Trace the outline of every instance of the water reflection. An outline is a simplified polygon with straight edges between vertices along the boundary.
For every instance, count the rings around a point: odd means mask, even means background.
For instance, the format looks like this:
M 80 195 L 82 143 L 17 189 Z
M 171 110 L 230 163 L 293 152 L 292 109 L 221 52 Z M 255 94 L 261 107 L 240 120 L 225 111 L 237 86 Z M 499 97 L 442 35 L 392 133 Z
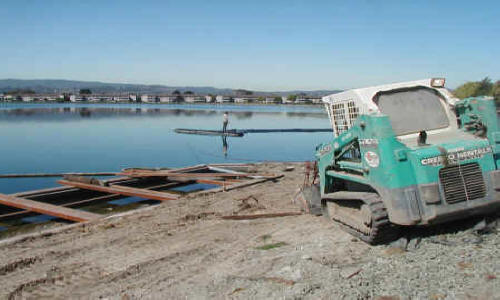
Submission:
M 315 113 L 307 112 L 287 112 L 285 113 L 287 117 L 298 118 L 314 117 L 317 118 L 326 118 L 327 116 L 322 112 Z
M 71 116 L 69 117 L 79 116 L 85 118 L 93 117 L 95 118 L 145 115 L 152 116 L 158 115 L 167 116 L 200 116 L 217 114 L 217 111 L 213 110 L 193 110 L 179 109 L 139 108 L 106 108 L 72 107 L 64 107 L 60 108 L 21 108 L 6 110 L 0 110 L 0 118 L 17 117 L 21 118 L 27 116 L 31 118 L 38 116 L 45 119 L 48 117 L 52 116 L 59 119 L 60 116 Z M 251 116 L 253 112 L 235 112 L 235 115 L 247 116 Z
M 222 148 L 224 157 L 227 157 L 228 151 L 228 149 L 227 136 L 223 136 L 221 137 L 222 139 Z
M 24 108 L 0 109 L 0 121 L 22 120 L 29 119 L 29 120 L 60 121 L 67 119 L 84 118 L 91 118 L 130 117 L 147 115 L 148 117 L 183 116 L 187 117 L 221 115 L 222 111 L 218 109 L 199 109 L 193 110 L 188 107 L 184 108 L 132 107 L 121 107 L 117 105 L 116 107 L 84 107 L 80 106 L 58 107 L 30 107 Z M 251 111 L 231 111 L 231 116 L 239 120 L 251 119 L 255 113 L 263 113 L 276 116 L 284 115 L 291 118 L 306 118 L 310 117 L 317 118 L 327 118 L 326 114 L 322 111 L 310 111 L 302 112 L 284 111 L 280 112 L 266 111 L 261 111 L 257 112 Z

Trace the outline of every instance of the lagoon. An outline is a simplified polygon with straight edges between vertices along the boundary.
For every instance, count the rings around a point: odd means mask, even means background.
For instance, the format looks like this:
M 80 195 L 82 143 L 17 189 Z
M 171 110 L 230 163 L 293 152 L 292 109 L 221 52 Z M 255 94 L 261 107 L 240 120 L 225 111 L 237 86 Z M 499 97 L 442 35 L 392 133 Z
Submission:
M 297 161 L 314 160 L 314 150 L 317 144 L 328 141 L 332 138 L 331 133 L 284 133 L 248 134 L 243 137 L 228 138 L 225 152 L 222 137 L 175 134 L 174 128 L 197 128 L 221 130 L 223 111 L 228 111 L 230 119 L 229 129 L 312 128 L 330 128 L 328 117 L 322 106 L 245 105 L 133 104 L 84 104 L 62 103 L 55 104 L 33 103 L 0 103 L 0 173 L 98 172 L 117 171 L 129 167 L 179 167 L 205 163 L 237 163 L 267 161 Z M 56 178 L 0 179 L 0 193 L 11 193 L 55 186 Z

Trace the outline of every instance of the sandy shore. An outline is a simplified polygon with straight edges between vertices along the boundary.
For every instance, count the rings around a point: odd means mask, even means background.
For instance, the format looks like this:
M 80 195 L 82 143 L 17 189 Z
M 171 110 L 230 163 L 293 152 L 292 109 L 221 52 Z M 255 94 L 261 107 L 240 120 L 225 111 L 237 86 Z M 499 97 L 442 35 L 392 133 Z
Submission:
M 119 299 L 223 299 L 227 298 L 256 299 L 272 298 L 287 299 L 363 299 L 386 297 L 380 299 L 407 299 L 411 298 L 436 299 L 498 299 L 500 292 L 500 252 L 498 248 L 500 237 L 494 226 L 482 235 L 470 228 L 414 238 L 403 248 L 392 245 L 370 246 L 355 239 L 324 218 L 306 215 L 239 221 L 220 219 L 222 215 L 267 213 L 299 210 L 292 200 L 303 181 L 303 165 L 298 163 L 290 164 L 257 164 L 260 172 L 282 173 L 286 176 L 274 182 L 267 182 L 241 189 L 211 194 L 185 197 L 177 201 L 171 201 L 147 210 L 83 225 L 77 225 L 48 234 L 37 235 L 0 244 L 0 298 L 94 299 L 98 298 Z M 284 172 L 285 166 L 295 166 L 294 171 Z

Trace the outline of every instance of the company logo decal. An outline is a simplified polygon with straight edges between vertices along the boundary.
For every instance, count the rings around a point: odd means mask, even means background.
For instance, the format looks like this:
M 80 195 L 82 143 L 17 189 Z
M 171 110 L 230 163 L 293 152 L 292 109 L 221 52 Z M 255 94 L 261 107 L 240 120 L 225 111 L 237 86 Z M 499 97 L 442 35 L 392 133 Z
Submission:
M 364 158 L 366 162 L 370 167 L 375 168 L 379 166 L 380 162 L 379 156 L 374 152 L 370 151 L 366 151 L 364 155 Z
M 443 164 L 446 159 L 450 163 L 457 163 L 464 160 L 476 159 L 481 158 L 486 154 L 492 152 L 492 146 L 487 147 L 479 148 L 471 150 L 459 151 L 460 152 L 447 153 L 446 158 L 441 155 L 422 159 L 421 162 L 422 165 L 427 165 L 438 166 Z
M 360 139 L 359 142 L 360 146 L 365 147 L 378 147 L 378 140 L 376 139 Z

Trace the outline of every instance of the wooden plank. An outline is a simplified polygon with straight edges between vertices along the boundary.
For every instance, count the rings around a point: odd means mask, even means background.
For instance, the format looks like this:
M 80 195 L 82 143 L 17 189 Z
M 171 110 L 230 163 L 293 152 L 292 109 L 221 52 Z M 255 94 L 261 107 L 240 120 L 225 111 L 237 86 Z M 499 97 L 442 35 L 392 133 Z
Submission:
M 245 172 L 242 172 L 229 169 L 218 167 L 212 166 L 208 166 L 208 169 L 215 172 L 218 172 L 232 174 L 245 174 Z
M 233 183 L 239 183 L 245 181 L 241 179 L 229 179 L 227 178 L 223 180 L 226 182 Z
M 254 165 L 253 163 L 212 163 L 214 164 L 209 164 L 206 166 L 223 167 L 228 167 L 235 168 L 239 167 L 244 168 L 248 168 Z
M 44 177 L 62 177 L 70 175 L 79 176 L 116 176 L 116 172 L 87 172 L 83 173 L 36 173 L 14 174 L 0 174 L 0 178 L 23 178 Z
M 200 179 L 195 181 L 198 183 L 205 184 L 211 184 L 224 186 L 228 186 L 232 184 L 232 182 L 226 181 L 222 181 L 206 179 Z
M 122 194 L 128 192 L 132 194 L 136 194 L 138 197 L 142 197 L 138 195 L 144 192 L 146 196 L 150 196 L 145 198 L 162 201 L 171 200 L 177 200 L 179 197 L 179 195 L 172 193 L 150 190 L 139 188 L 135 188 L 126 186 L 118 185 L 113 185 L 110 187 L 116 190 L 117 189 L 123 192 Z M 151 198 L 151 196 L 157 197 L 156 198 Z
M 86 199 L 77 201 L 74 201 L 62 204 L 59 206 L 66 207 L 71 207 L 92 202 L 98 201 L 102 201 L 107 200 L 107 201 L 119 199 L 123 198 L 125 196 L 118 194 L 107 194 L 105 195 Z M 179 182 L 170 182 L 162 184 L 144 188 L 148 190 L 182 185 L 185 183 Z M 16 216 L 23 215 L 31 213 L 30 211 L 26 210 L 19 211 L 3 214 L 0 215 L 0 219 L 8 218 Z M 70 187 L 62 187 L 71 191 L 76 191 L 81 189 Z M 10 194 L 10 196 L 14 196 L 16 194 Z
M 246 172 L 252 168 L 254 166 L 247 164 L 209 164 L 208 167 L 210 170 L 210 167 L 223 168 L 230 169 L 234 171 L 245 172 Z
M 238 183 L 234 183 L 231 185 L 227 186 L 223 186 L 219 188 L 212 189 L 200 191 L 192 193 L 192 195 L 201 195 L 214 193 L 228 191 L 235 189 L 242 188 L 260 183 L 271 180 L 274 180 L 283 177 L 284 175 L 280 174 L 282 175 L 276 175 L 272 177 L 268 177 L 257 179 L 242 181 Z
M 158 171 L 160 172 L 138 172 L 132 173 L 126 174 L 128 173 L 119 174 L 131 177 L 166 177 L 170 178 L 174 177 L 181 178 L 230 178 L 234 179 L 234 177 L 243 177 L 255 179 L 271 178 L 275 178 L 277 174 L 262 174 L 240 173 L 236 174 L 230 173 L 222 173 L 216 172 L 208 173 L 172 173 L 164 172 Z
M 59 180 L 58 183 L 64 185 L 76 187 L 83 189 L 98 191 L 113 194 L 119 194 L 127 196 L 134 196 L 142 198 L 155 200 L 162 201 L 173 200 L 177 200 L 180 196 L 173 194 L 164 192 L 160 192 L 143 189 L 127 187 L 126 186 L 114 185 L 108 187 L 83 183 L 64 180 Z
M 26 209 L 35 212 L 47 215 L 55 216 L 60 218 L 79 222 L 93 220 L 101 217 L 100 215 L 78 210 L 68 208 L 50 204 L 17 197 L 15 197 L 3 194 L 0 194 L 0 204 L 1 204 L 22 209 Z
M 174 177 L 197 178 L 205 178 L 226 177 L 264 177 L 264 175 L 260 175 L 244 173 L 235 174 L 221 173 L 176 173 L 159 171 L 155 172 L 148 172 L 140 171 L 142 172 L 122 173 L 119 174 L 131 177 Z
M 198 165 L 187 167 L 171 169 L 172 168 L 161 168 L 157 169 L 153 168 L 147 169 L 149 168 L 126 168 L 121 171 L 121 173 L 126 174 L 126 173 L 145 172 L 168 172 L 177 173 L 181 172 L 182 173 L 196 171 L 206 170 L 207 166 L 203 164 L 199 164 L 201 165 Z
M 45 196 L 56 194 L 73 191 L 76 191 L 77 189 L 70 187 L 56 187 L 52 188 L 49 188 L 36 190 L 19 192 L 20 193 L 8 194 L 11 196 L 26 198 Z M 135 182 L 139 180 L 135 179 L 132 179 L 128 177 L 120 177 L 111 179 L 103 181 L 107 184 L 118 182 L 122 183 L 127 182 Z
M 33 196 L 47 195 L 46 194 L 50 195 L 55 194 L 64 193 L 72 191 L 76 191 L 78 189 L 63 186 L 63 187 L 46 188 L 42 189 L 27 191 L 26 191 L 10 194 L 8 195 L 11 196 L 24 198 L 28 197 Z
M 105 196 L 101 196 L 72 202 L 66 203 L 59 205 L 62 207 L 70 207 L 95 201 L 105 200 L 109 201 L 119 199 L 124 197 L 122 195 L 114 194 L 106 194 Z M 32 212 L 28 210 L 21 210 L 19 211 L 13 212 L 0 215 L 0 219 L 4 219 L 8 218 L 17 217 L 24 215 L 28 215 Z
M 242 181 L 241 183 L 237 183 L 230 186 L 225 189 L 225 191 L 233 190 L 234 189 L 241 188 L 264 182 L 270 180 L 272 180 L 280 178 L 284 176 L 285 175 L 275 175 L 277 176 L 270 177 L 266 177 L 252 180 L 246 181 Z
M 174 173 L 176 173 L 181 172 L 181 173 L 197 171 L 207 169 L 207 166 L 203 164 L 199 164 L 201 165 L 197 165 L 188 167 L 179 168 L 170 170 Z
M 272 213 L 264 214 L 244 215 L 234 215 L 224 216 L 220 217 L 223 219 L 234 220 L 246 220 L 264 218 L 272 218 L 279 217 L 292 216 L 301 215 L 304 213 L 300 212 L 283 212 L 281 213 Z

